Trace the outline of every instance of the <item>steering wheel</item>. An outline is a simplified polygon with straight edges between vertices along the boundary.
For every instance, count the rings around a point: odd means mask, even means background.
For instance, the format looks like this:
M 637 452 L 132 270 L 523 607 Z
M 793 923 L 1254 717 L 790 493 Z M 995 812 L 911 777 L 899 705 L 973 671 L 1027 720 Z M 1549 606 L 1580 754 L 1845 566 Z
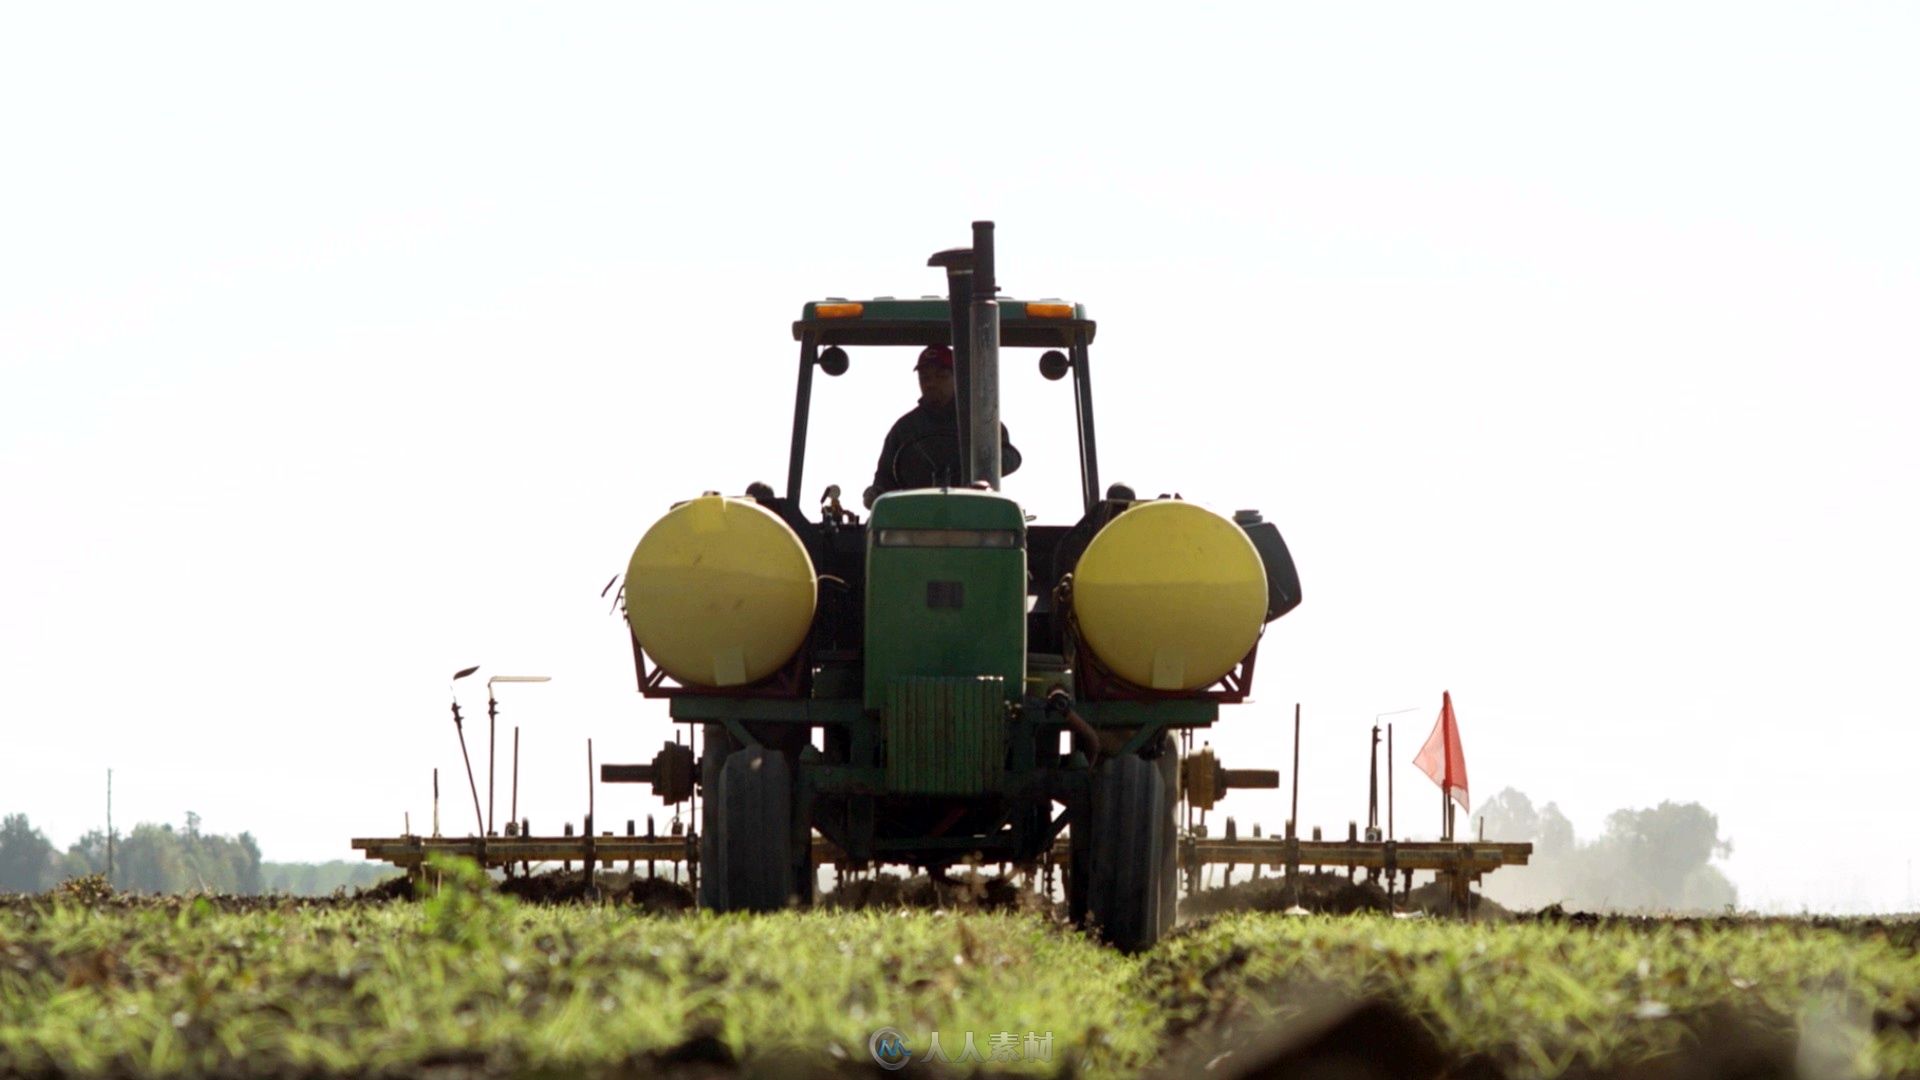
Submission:
M 932 433 L 921 437 L 902 446 L 893 459 L 892 472 L 903 488 L 921 488 L 955 484 L 963 472 L 957 433 Z

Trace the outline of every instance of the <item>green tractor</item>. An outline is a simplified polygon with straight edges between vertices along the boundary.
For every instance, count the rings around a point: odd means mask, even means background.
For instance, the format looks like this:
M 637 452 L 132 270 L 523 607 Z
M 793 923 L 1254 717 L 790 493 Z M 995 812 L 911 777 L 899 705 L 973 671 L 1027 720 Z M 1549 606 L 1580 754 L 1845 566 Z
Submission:
M 995 285 L 992 222 L 974 223 L 972 247 L 941 252 L 928 263 L 947 273 L 948 297 L 809 302 L 792 330 L 800 348 L 794 423 L 785 492 L 756 483 L 741 499 L 709 495 L 676 505 L 636 546 L 623 591 L 641 693 L 668 699 L 672 721 L 699 726 L 701 752 L 670 742 L 650 767 L 608 766 L 605 779 L 649 780 L 667 800 L 700 799 L 697 896 L 703 909 L 762 912 L 813 901 L 818 849 L 846 865 L 907 864 L 939 877 L 962 862 L 1037 865 L 1061 852 L 1070 916 L 1125 950 L 1148 948 L 1172 925 L 1177 903 L 1182 789 L 1275 785 L 1278 774 L 1222 771 L 1209 753 L 1181 761 L 1176 733 L 1213 724 L 1221 706 L 1246 699 L 1263 626 L 1299 604 L 1299 580 L 1280 533 L 1253 511 L 1226 517 L 1174 497 L 1141 501 L 1123 487 L 1100 489 L 1089 362 L 1096 326 L 1079 304 L 1001 298 Z M 953 349 L 956 435 L 902 448 L 909 489 L 879 494 L 864 522 L 829 487 L 815 517 L 803 512 L 802 489 L 815 373 L 844 374 L 850 348 L 906 357 L 935 344 Z M 1001 489 L 1000 357 L 1003 349 L 1036 349 L 1044 378 L 1072 378 L 1083 514 L 1076 523 L 1037 525 Z

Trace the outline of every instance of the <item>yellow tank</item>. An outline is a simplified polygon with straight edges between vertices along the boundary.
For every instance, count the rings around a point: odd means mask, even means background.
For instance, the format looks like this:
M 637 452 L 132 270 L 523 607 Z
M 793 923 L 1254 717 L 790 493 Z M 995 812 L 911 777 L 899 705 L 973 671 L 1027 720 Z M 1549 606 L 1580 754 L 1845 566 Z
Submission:
M 654 662 L 682 684 L 723 687 L 752 683 L 778 670 L 802 644 L 813 619 L 817 597 L 814 567 L 800 539 L 778 516 L 749 500 L 708 495 L 674 507 L 644 534 L 630 560 L 624 586 L 628 620 L 635 637 Z
M 1260 556 L 1245 532 L 1231 520 L 1197 505 L 1183 501 L 1161 500 L 1138 504 L 1120 514 L 1095 536 L 1075 566 L 1072 603 L 1083 639 L 1101 661 L 1124 680 L 1153 690 L 1180 691 L 1204 689 L 1228 673 L 1250 651 L 1261 633 L 1268 602 L 1265 572 Z

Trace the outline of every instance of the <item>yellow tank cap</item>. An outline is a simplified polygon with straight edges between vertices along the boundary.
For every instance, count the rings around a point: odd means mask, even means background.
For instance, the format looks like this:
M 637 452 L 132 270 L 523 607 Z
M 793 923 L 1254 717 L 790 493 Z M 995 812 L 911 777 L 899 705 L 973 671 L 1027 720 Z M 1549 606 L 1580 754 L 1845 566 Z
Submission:
M 644 534 L 630 560 L 624 585 L 629 625 L 640 644 L 658 666 L 683 684 L 725 688 L 754 682 L 778 670 L 802 644 L 811 625 L 817 601 L 815 571 L 803 544 L 786 522 L 751 500 L 708 495 L 675 506 Z
M 1231 671 L 1259 639 L 1267 606 L 1267 585 L 1261 557 L 1244 531 L 1231 520 L 1195 504 L 1171 499 L 1140 503 L 1120 514 L 1096 535 L 1081 556 L 1074 572 L 1072 603 L 1083 640 L 1106 666 L 1128 682 L 1157 691 L 1203 690 Z

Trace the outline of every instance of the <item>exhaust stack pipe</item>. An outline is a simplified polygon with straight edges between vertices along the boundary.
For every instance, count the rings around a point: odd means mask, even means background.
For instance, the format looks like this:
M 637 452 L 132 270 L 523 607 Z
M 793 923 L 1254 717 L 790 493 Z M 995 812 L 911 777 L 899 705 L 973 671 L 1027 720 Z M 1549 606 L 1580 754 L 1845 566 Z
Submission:
M 972 339 L 968 391 L 970 400 L 968 466 L 970 483 L 985 482 L 992 490 L 999 491 L 1002 482 L 1001 437 L 998 390 L 998 363 L 1000 328 L 994 253 L 994 222 L 978 220 L 972 224 L 974 239 L 974 276 L 970 315 Z
M 989 221 L 973 222 L 973 248 L 942 250 L 929 259 L 929 266 L 942 267 L 948 272 L 952 347 L 954 352 L 956 385 L 955 407 L 965 485 L 984 483 L 996 492 L 1001 487 L 1001 446 L 998 391 L 999 314 L 994 259 L 994 224 Z

